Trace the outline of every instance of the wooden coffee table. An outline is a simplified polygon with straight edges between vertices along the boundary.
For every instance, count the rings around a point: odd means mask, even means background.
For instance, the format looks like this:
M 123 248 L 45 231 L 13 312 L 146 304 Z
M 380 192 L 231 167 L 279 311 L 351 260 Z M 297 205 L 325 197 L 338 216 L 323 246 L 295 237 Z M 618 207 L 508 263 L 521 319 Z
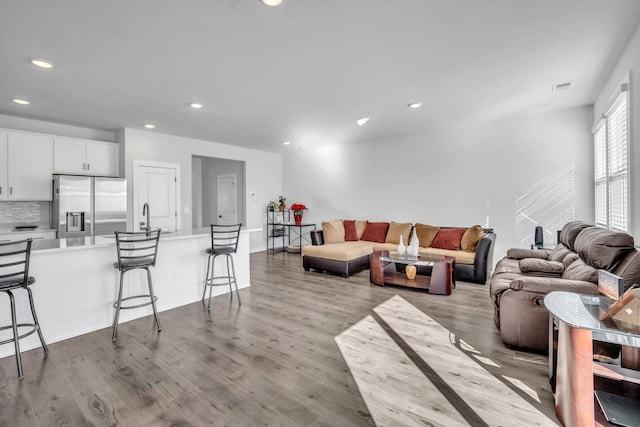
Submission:
M 370 283 L 381 286 L 390 285 L 406 286 L 416 288 L 427 289 L 430 294 L 445 295 L 450 295 L 455 284 L 454 280 L 455 258 L 448 256 L 422 254 L 417 257 L 399 256 L 397 252 L 381 251 L 377 251 L 370 255 Z M 415 279 L 411 280 L 407 278 L 404 272 L 398 272 L 396 268 L 396 264 L 413 265 L 417 267 L 431 267 L 431 275 L 420 274 L 416 274 Z

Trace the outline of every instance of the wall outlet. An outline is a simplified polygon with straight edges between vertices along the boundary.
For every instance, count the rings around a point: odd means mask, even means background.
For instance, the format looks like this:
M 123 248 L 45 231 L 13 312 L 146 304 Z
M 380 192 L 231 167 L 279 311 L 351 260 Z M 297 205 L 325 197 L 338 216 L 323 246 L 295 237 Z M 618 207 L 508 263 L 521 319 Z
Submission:
M 332 206 L 332 211 L 335 212 L 339 212 L 340 210 L 340 206 L 337 204 L 333 205 Z
M 185 206 L 183 210 L 185 214 L 189 214 L 189 207 L 187 206 Z

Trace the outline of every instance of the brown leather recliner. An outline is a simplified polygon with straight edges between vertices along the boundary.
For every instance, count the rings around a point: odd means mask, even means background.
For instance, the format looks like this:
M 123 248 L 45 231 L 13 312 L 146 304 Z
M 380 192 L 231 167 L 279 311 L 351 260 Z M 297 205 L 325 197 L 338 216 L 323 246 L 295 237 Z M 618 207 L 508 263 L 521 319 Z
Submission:
M 625 289 L 635 283 L 640 283 L 640 251 L 634 248 L 633 238 L 629 234 L 616 232 L 578 222 L 572 222 L 563 227 L 560 238 L 561 243 L 550 251 L 509 250 L 507 257 L 498 262 L 490 284 L 490 293 L 494 308 L 494 318 L 502 339 L 506 345 L 539 351 L 548 351 L 548 312 L 543 303 L 544 296 L 551 291 L 568 291 L 587 294 L 597 294 L 597 269 L 604 269 L 624 278 Z M 528 254 L 534 257 L 518 258 Z

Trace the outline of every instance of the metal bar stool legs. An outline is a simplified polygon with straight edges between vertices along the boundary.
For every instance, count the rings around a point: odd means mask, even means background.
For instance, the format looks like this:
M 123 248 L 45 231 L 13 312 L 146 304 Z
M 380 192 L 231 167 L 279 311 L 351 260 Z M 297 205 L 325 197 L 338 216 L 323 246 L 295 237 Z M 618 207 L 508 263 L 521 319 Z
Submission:
M 208 259 L 207 272 L 202 300 L 203 303 L 206 295 L 207 287 L 209 288 L 209 295 L 207 308 L 210 312 L 210 306 L 212 294 L 212 290 L 214 286 L 229 286 L 230 297 L 233 299 L 233 289 L 232 285 L 235 285 L 236 294 L 238 298 L 239 305 L 242 303 L 237 284 L 234 261 L 232 255 L 228 253 L 224 253 L 222 254 L 210 254 Z M 215 276 L 215 268 L 214 264 L 217 256 L 224 256 L 225 258 L 227 271 L 226 270 L 226 275 Z
M 0 244 L 0 292 L 6 293 L 9 298 L 11 314 L 11 325 L 0 327 L 0 331 L 11 329 L 13 337 L 2 341 L 0 345 L 13 342 L 19 379 L 24 377 L 19 340 L 36 332 L 46 356 L 49 351 L 40 328 L 40 324 L 36 313 L 34 301 L 30 286 L 35 283 L 35 279 L 29 275 L 29 262 L 32 238 L 25 240 Z M 22 289 L 27 291 L 33 323 L 18 323 L 14 291 Z M 27 332 L 20 334 L 19 328 L 30 328 Z M 5 257 L 9 260 L 4 261 Z
M 149 268 L 142 268 L 146 270 L 147 280 L 149 292 L 149 295 L 139 295 L 122 298 L 123 284 L 124 275 L 128 270 L 124 270 L 120 272 L 120 281 L 118 299 L 113 305 L 115 309 L 114 321 L 112 326 L 113 330 L 112 337 L 112 341 L 116 341 L 118 328 L 120 309 L 130 309 L 142 307 L 149 305 L 152 306 L 154 318 L 154 322 L 157 327 L 157 331 L 160 332 L 161 328 L 156 306 L 157 296 L 154 296 L 151 273 Z M 123 307 L 121 302 L 136 298 L 149 298 L 150 301 L 135 305 Z
M 161 327 L 156 306 L 157 297 L 154 294 L 152 282 L 152 277 L 149 268 L 146 268 L 147 274 L 149 293 L 151 297 L 151 303 L 154 315 L 154 320 L 158 331 L 161 331 Z

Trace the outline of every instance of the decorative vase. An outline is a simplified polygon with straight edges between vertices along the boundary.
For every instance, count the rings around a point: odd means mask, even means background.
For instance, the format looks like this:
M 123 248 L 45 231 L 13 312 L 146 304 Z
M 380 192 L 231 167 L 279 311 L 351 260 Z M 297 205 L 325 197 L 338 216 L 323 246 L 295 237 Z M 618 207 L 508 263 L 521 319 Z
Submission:
M 407 279 L 412 280 L 414 280 L 416 275 L 417 270 L 415 266 L 415 265 L 410 264 L 405 267 L 405 272 Z
M 294 212 L 294 219 L 295 225 L 300 226 L 302 222 L 302 214 L 295 214 Z
M 409 247 L 407 248 L 407 252 L 409 256 L 413 257 L 417 257 L 419 253 L 419 240 L 414 229 L 413 235 L 411 239 Z
M 399 256 L 404 256 L 406 251 L 406 248 L 403 242 L 403 237 L 404 236 L 400 235 L 400 241 L 398 245 L 397 250 Z

